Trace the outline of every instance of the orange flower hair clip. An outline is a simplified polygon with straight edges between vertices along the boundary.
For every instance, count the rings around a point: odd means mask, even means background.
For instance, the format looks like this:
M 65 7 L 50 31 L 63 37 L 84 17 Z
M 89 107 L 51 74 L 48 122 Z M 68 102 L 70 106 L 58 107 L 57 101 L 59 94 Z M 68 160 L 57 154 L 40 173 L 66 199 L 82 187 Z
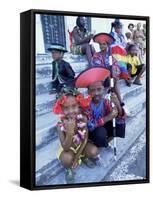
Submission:
M 92 96 L 87 96 L 86 99 L 82 93 L 80 93 L 76 95 L 72 95 L 75 96 L 76 100 L 80 106 L 81 108 L 85 108 L 85 107 L 89 106 L 90 103 L 92 98 L 90 97 Z M 62 106 L 66 101 L 68 97 L 64 95 L 58 99 L 55 103 L 53 107 L 53 112 L 56 114 L 61 114 L 63 113 L 62 108 Z

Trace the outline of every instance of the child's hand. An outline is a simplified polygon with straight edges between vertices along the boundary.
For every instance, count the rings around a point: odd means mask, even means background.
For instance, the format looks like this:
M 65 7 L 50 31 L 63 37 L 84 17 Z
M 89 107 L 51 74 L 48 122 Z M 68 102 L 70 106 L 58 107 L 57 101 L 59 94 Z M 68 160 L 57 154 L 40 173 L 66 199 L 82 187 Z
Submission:
M 112 118 L 113 118 L 117 117 L 118 113 L 117 107 L 116 106 L 112 108 L 112 110 L 110 114 Z
M 72 133 L 73 134 L 75 130 L 76 126 L 76 121 L 73 119 L 68 119 L 70 120 L 65 120 L 64 124 L 65 130 L 65 132 Z
M 111 100 L 116 106 L 120 105 L 120 103 L 116 94 L 114 93 L 112 93 L 111 96 Z

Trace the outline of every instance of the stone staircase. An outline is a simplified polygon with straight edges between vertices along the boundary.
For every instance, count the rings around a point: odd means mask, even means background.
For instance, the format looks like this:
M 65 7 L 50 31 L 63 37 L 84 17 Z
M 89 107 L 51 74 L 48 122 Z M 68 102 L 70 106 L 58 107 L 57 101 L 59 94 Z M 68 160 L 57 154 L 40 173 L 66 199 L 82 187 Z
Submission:
M 38 55 L 36 58 L 36 184 L 39 185 L 65 184 L 64 170 L 60 163 L 57 159 L 57 153 L 59 146 L 59 140 L 57 136 L 56 125 L 58 118 L 59 117 L 52 113 L 51 108 L 55 101 L 55 95 L 49 95 L 51 75 L 51 57 L 47 55 Z M 143 82 L 143 86 L 132 85 L 130 88 L 126 86 L 124 80 L 120 80 L 121 92 L 122 97 L 130 113 L 130 116 L 127 120 L 126 135 L 126 139 L 117 139 L 117 161 L 114 160 L 113 151 L 112 149 L 105 148 L 101 150 L 102 154 L 102 157 L 104 164 L 102 167 L 97 166 L 93 169 L 87 169 L 87 167 L 82 164 L 79 168 L 76 169 L 77 172 L 75 176 L 75 183 L 96 182 L 100 182 L 115 165 L 118 161 L 125 153 L 139 136 L 145 129 L 145 105 L 146 101 L 145 90 L 145 75 L 142 80 Z M 88 66 L 85 58 L 80 56 L 74 56 L 70 54 L 65 54 L 66 60 L 71 63 L 71 65 L 76 73 L 77 74 Z

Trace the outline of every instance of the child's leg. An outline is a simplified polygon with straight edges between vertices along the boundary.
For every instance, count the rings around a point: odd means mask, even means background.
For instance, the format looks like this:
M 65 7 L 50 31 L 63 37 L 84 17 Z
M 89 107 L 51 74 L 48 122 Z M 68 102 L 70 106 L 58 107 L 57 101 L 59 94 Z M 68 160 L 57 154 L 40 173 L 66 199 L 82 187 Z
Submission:
M 75 154 L 70 150 L 68 151 L 63 151 L 60 156 L 59 159 L 60 159 L 63 166 L 64 166 L 66 170 L 65 175 L 65 179 L 67 183 L 73 183 L 74 181 L 74 174 L 72 168 L 72 166 Z
M 84 43 L 86 44 L 82 44 L 82 53 L 86 55 L 87 57 L 87 59 L 90 66 L 92 58 L 92 53 L 91 48 L 89 43 Z
M 146 68 L 144 64 L 140 65 L 139 64 L 137 71 L 137 75 L 134 82 L 132 83 L 136 84 L 141 85 L 140 79 L 142 74 L 143 74 Z
M 101 127 L 98 127 L 93 131 L 89 133 L 89 139 L 91 139 L 96 146 L 99 147 L 107 147 L 108 145 L 107 131 L 106 130 L 103 126 L 99 126 Z
M 96 157 L 98 154 L 98 148 L 93 144 L 88 142 L 86 145 L 86 146 L 83 153 L 85 156 L 85 157 L 90 158 Z
M 114 85 L 115 91 L 116 94 L 120 103 L 122 103 L 121 95 L 120 90 L 119 79 L 115 79 Z
M 98 152 L 98 148 L 93 144 L 89 142 L 86 144 L 86 146 L 83 153 L 85 157 L 82 158 L 82 160 L 84 163 L 85 164 L 90 168 L 94 168 L 97 163 L 98 159 L 99 161 L 99 156 L 100 156 Z
M 130 79 L 126 80 L 126 85 L 130 87 L 131 85 L 131 77 L 132 69 L 132 65 L 128 63 L 127 65 L 128 75 L 129 73 L 129 78 Z
M 73 151 L 69 150 L 70 151 L 63 151 L 60 156 L 60 158 L 59 158 L 62 164 L 65 168 L 71 168 L 72 166 L 75 155 Z

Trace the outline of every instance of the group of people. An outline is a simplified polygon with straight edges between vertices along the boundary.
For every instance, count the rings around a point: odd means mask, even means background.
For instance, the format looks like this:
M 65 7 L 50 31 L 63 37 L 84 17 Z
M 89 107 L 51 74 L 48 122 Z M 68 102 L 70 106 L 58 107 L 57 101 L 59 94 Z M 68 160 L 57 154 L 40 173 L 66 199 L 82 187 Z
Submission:
M 112 23 L 111 32 L 109 33 L 89 34 L 85 26 L 85 22 L 84 17 L 77 17 L 76 24 L 72 32 L 72 39 L 71 52 L 77 54 L 86 55 L 89 64 L 87 69 L 82 72 L 76 77 L 71 65 L 63 59 L 63 55 L 67 51 L 63 45 L 57 44 L 52 44 L 48 50 L 51 51 L 53 60 L 52 81 L 52 91 L 55 90 L 58 96 L 55 104 L 53 108 L 53 112 L 60 115 L 60 120 L 57 126 L 59 136 L 61 144 L 58 154 L 59 159 L 66 170 L 65 177 L 68 184 L 74 182 L 74 174 L 73 169 L 77 167 L 82 162 L 92 169 L 94 167 L 101 162 L 99 148 L 102 147 L 108 148 L 110 142 L 113 138 L 113 123 L 112 121 L 115 117 L 115 129 L 116 133 L 115 137 L 125 138 L 126 114 L 124 108 L 124 103 L 121 98 L 119 80 L 121 78 L 125 79 L 128 86 L 131 86 L 133 77 L 134 79 L 133 84 L 141 85 L 141 76 L 145 69 L 145 65 L 140 60 L 138 54 L 138 45 L 134 42 L 128 43 L 125 37 L 122 33 L 122 23 L 117 19 Z M 114 81 L 114 87 L 109 99 L 105 98 L 104 93 L 105 88 L 110 88 L 110 79 Z M 90 43 L 91 38 L 95 42 L 99 44 L 100 48 L 100 52 L 96 52 L 94 48 Z M 87 88 L 88 96 L 85 97 L 77 88 Z M 139 35 L 136 30 L 135 37 Z M 128 29 L 132 29 L 130 24 Z M 135 33 L 131 31 L 131 35 Z

